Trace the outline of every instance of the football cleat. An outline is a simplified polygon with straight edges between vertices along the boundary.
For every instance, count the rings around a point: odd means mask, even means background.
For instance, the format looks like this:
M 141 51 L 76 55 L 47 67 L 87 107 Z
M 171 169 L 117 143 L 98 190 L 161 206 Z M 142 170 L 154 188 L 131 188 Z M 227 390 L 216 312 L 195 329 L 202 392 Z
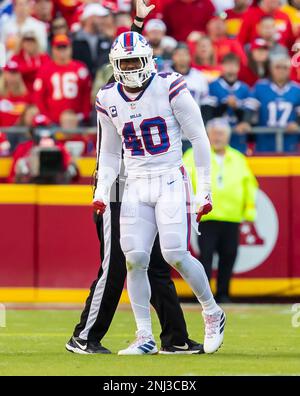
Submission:
M 217 351 L 223 343 L 224 333 L 224 329 L 226 321 L 226 316 L 223 310 L 220 310 L 215 313 L 210 315 L 203 312 L 202 313 L 205 323 L 204 353 L 213 353 Z
M 136 340 L 127 348 L 118 352 L 118 355 L 151 355 L 156 354 L 159 352 L 158 351 L 154 338 L 152 334 L 147 334 L 146 332 L 142 331 L 137 331 L 136 334 Z
M 111 354 L 111 351 L 104 347 L 99 343 L 95 341 L 89 341 L 81 339 L 77 337 L 72 336 L 72 337 L 66 345 L 65 348 L 66 346 L 67 351 L 74 353 L 81 354 Z
M 200 344 L 192 340 L 187 340 L 187 342 L 183 345 L 175 345 L 162 347 L 159 352 L 159 354 L 171 355 L 176 354 L 189 354 L 187 355 L 196 354 L 202 354 L 204 353 L 203 344 Z

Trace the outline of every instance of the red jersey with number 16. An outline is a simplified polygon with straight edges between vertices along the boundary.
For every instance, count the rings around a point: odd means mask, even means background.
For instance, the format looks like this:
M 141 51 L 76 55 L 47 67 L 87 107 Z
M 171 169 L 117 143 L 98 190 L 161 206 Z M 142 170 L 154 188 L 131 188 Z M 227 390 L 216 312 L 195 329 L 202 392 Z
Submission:
M 40 70 L 34 83 L 34 100 L 42 114 L 46 115 L 49 119 L 55 123 L 59 123 L 59 118 L 62 112 L 66 110 L 73 110 L 78 114 L 80 119 L 88 119 L 91 109 L 91 79 L 88 70 L 84 64 L 78 61 L 71 60 L 67 65 L 59 65 L 52 61 L 44 65 Z

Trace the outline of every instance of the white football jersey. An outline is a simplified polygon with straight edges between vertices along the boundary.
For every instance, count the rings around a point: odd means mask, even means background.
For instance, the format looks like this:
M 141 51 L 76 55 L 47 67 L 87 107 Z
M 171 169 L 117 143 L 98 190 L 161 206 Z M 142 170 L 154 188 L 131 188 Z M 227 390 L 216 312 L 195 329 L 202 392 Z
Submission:
M 200 107 L 203 103 L 203 101 L 208 95 L 209 90 L 207 80 L 203 74 L 195 68 L 191 68 L 188 74 L 184 75 L 184 78 L 187 83 L 187 86 L 196 102 Z
M 171 169 L 180 167 L 182 163 L 182 156 L 181 127 L 174 114 L 174 104 L 179 95 L 185 93 L 190 96 L 184 77 L 177 73 L 161 73 L 153 74 L 144 90 L 133 98 L 131 94 L 127 93 L 121 83 L 114 83 L 108 84 L 99 91 L 96 98 L 96 108 L 100 116 L 100 121 L 103 116 L 109 117 L 110 121 L 122 139 L 125 167 L 129 177 L 159 175 Z
M 183 75 L 184 78 L 187 84 L 187 88 L 188 88 L 197 104 L 200 106 L 203 104 L 203 100 L 208 96 L 209 90 L 208 83 L 206 78 L 202 72 L 192 67 L 191 67 L 188 72 L 187 74 Z M 164 70 L 167 72 L 174 72 L 173 68 L 169 66 Z

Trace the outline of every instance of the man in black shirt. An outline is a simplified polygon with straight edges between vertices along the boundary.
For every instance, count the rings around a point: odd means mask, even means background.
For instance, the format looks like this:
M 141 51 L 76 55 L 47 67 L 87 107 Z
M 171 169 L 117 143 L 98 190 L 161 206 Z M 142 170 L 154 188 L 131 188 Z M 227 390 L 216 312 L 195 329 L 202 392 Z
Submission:
M 81 19 L 82 28 L 77 32 L 74 35 L 72 39 L 73 47 L 73 58 L 82 62 L 85 63 L 94 79 L 97 69 L 103 65 L 108 62 L 108 57 L 110 49 L 112 43 L 111 38 L 106 35 L 102 28 L 104 21 L 104 19 L 108 17 L 110 12 L 100 4 L 92 3 L 85 6 Z

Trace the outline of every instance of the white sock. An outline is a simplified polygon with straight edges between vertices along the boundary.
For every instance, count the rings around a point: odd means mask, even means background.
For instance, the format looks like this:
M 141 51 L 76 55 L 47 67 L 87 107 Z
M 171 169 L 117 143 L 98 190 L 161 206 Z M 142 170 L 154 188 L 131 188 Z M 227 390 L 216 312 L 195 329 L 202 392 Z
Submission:
M 152 326 L 150 312 L 150 306 L 151 290 L 147 270 L 142 268 L 138 268 L 135 266 L 128 271 L 127 276 L 127 288 L 138 331 L 144 331 L 148 334 L 152 334 Z
M 193 291 L 201 305 L 205 314 L 213 314 L 221 309 L 217 304 L 212 293 L 209 282 L 202 264 L 188 252 L 187 252 L 181 256 L 180 264 L 176 269 L 191 287 Z
M 214 297 L 213 297 L 206 301 L 202 301 L 201 303 L 203 310 L 205 314 L 211 315 L 222 309 L 217 305 L 215 300 Z
M 151 318 L 147 318 L 143 319 L 137 318 L 136 321 L 137 326 L 137 330 L 138 332 L 142 331 L 148 334 L 148 335 L 152 335 L 152 327 Z

